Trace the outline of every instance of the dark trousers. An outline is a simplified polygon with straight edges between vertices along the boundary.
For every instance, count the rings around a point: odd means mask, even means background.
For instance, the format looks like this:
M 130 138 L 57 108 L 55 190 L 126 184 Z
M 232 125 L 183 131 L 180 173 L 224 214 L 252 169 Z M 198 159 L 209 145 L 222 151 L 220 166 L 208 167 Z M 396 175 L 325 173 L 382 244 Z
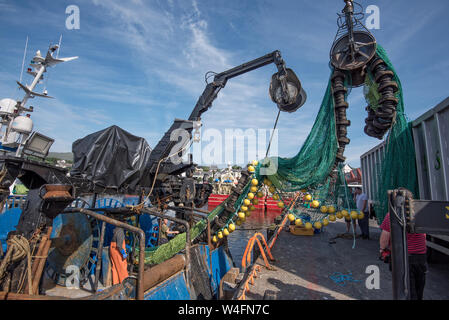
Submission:
M 364 218 L 360 220 L 357 220 L 362 233 L 362 236 L 369 236 L 369 213 L 367 212 L 364 213 Z
M 410 285 L 410 296 L 411 300 L 423 300 L 423 293 L 425 284 L 427 269 L 426 254 L 413 254 L 409 256 L 409 263 Z

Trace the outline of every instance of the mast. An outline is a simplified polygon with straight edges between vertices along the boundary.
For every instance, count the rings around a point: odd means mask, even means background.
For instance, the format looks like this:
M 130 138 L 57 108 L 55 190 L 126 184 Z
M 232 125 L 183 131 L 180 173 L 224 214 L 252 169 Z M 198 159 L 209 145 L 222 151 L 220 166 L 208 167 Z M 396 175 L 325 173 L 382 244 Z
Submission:
M 15 101 L 11 99 L 6 99 L 0 100 L 0 115 L 2 125 L 6 125 L 6 129 L 0 140 L 0 150 L 4 152 L 15 152 L 16 156 L 20 156 L 20 147 L 25 145 L 32 132 L 33 125 L 29 114 L 25 116 L 21 115 L 25 112 L 33 112 L 33 107 L 26 108 L 28 100 L 35 97 L 53 98 L 47 95 L 46 90 L 42 93 L 35 92 L 35 88 L 44 78 L 44 74 L 48 68 L 60 63 L 77 59 L 79 57 L 61 58 L 54 58 L 53 55 L 55 51 L 59 49 L 60 45 L 53 45 L 48 49 L 45 59 L 41 54 L 40 50 L 37 51 L 30 64 L 31 68 L 27 68 L 27 73 L 34 77 L 30 86 L 21 83 L 22 77 L 22 71 L 20 81 L 16 81 L 20 88 L 25 91 L 24 97 L 20 101 Z M 22 62 L 22 70 L 24 64 Z

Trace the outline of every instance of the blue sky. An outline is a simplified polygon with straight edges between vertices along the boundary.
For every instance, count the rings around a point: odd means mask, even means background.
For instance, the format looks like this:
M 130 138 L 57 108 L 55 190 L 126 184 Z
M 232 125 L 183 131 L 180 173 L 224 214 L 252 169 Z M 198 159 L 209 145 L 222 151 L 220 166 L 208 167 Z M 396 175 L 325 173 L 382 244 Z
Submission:
M 72 142 L 88 134 L 115 124 L 136 135 L 144 137 L 153 148 L 175 118 L 187 118 L 204 88 L 204 74 L 210 70 L 220 72 L 278 49 L 282 52 L 287 65 L 297 73 L 308 95 L 308 102 L 294 114 L 281 113 L 279 124 L 279 155 L 287 157 L 296 154 L 311 128 L 326 88 L 329 75 L 329 51 L 337 29 L 336 15 L 343 7 L 343 1 L 327 0 L 317 1 L 171 0 L 147 1 L 91 0 L 52 1 L 0 0 L 0 41 L 1 45 L 0 80 L 0 98 L 18 98 L 23 94 L 16 89 L 15 81 L 19 78 L 25 39 L 29 36 L 27 62 L 38 48 L 45 54 L 50 42 L 57 43 L 62 33 L 63 39 L 60 56 L 81 56 L 78 60 L 57 66 L 47 74 L 47 90 L 54 100 L 37 99 L 33 101 L 35 129 L 56 139 L 52 151 L 70 151 Z M 449 28 L 449 4 L 448 0 L 414 1 L 360 0 L 364 7 L 374 4 L 380 8 L 380 29 L 372 31 L 377 40 L 387 51 L 402 81 L 407 115 L 413 120 L 449 95 L 449 45 L 447 32 Z M 203 129 L 214 128 L 222 131 L 226 128 L 272 128 L 278 110 L 268 97 L 269 80 L 276 67 L 271 65 L 230 81 L 222 91 L 210 110 L 203 115 Z M 352 143 L 345 149 L 348 162 L 354 166 L 359 166 L 361 154 L 381 142 L 363 134 L 366 104 L 360 88 L 351 91 L 348 116 L 352 123 L 348 133 Z M 67 5 L 77 5 L 80 10 L 80 30 L 67 30 L 65 26 Z M 24 74 L 24 81 L 30 83 L 30 77 Z

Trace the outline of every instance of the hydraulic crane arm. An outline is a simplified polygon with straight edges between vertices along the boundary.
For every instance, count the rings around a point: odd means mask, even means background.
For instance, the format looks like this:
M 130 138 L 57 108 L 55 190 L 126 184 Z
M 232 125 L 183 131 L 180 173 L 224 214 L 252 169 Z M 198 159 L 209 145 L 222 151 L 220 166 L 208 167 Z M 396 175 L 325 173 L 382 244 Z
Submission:
M 228 80 L 272 63 L 275 63 L 277 67 L 279 76 L 286 76 L 287 73 L 285 63 L 282 58 L 280 51 L 275 51 L 271 53 L 223 72 L 215 75 L 213 82 L 209 83 L 200 97 L 196 105 L 189 118 L 192 121 L 199 121 L 203 113 L 209 109 L 212 103 L 216 98 L 219 92 L 226 84 Z
M 277 92 L 276 98 L 272 96 L 272 100 L 276 102 L 280 108 L 287 106 L 291 109 L 296 108 L 295 110 L 304 104 L 306 98 L 299 81 L 293 71 L 286 69 L 285 63 L 281 56 L 280 51 L 275 51 L 271 53 L 215 75 L 213 81 L 208 83 L 202 94 L 199 98 L 188 120 L 184 120 L 176 119 L 170 128 L 152 151 L 149 164 L 150 174 L 154 174 L 158 164 L 161 160 L 176 152 L 175 146 L 180 146 L 178 136 L 174 140 L 172 136 L 175 130 L 182 129 L 186 130 L 189 135 L 189 140 L 185 141 L 184 145 L 188 143 L 192 138 L 192 131 L 194 127 L 194 122 L 201 120 L 201 115 L 209 109 L 216 98 L 221 89 L 224 88 L 228 80 L 259 68 L 275 62 L 278 72 L 272 77 L 272 83 L 276 81 L 276 88 L 270 88 L 270 92 L 275 91 Z M 160 171 L 168 174 L 181 171 L 182 172 L 186 165 L 180 165 L 166 164 Z M 292 87 L 294 87 L 293 91 L 292 95 Z

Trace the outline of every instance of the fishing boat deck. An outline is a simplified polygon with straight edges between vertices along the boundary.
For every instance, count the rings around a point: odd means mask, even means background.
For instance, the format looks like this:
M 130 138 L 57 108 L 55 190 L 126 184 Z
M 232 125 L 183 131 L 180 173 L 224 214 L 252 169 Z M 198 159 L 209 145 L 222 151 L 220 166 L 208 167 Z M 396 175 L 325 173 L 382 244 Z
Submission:
M 380 230 L 375 221 L 370 220 L 370 240 L 357 239 L 353 250 L 353 239 L 336 238 L 332 244 L 332 238 L 346 231 L 346 224 L 342 222 L 331 223 L 322 233 L 311 236 L 295 236 L 284 229 L 280 234 L 272 250 L 273 256 L 275 260 L 272 264 L 277 270 L 268 270 L 263 266 L 254 284 L 249 286 L 250 291 L 246 293 L 246 300 L 274 299 L 281 300 L 287 299 L 297 300 L 389 300 L 393 298 L 392 287 L 392 277 L 388 265 L 378 259 Z M 449 299 L 449 262 L 442 257 L 438 264 L 430 264 L 424 294 L 424 299 L 429 300 Z M 367 289 L 365 283 L 370 274 L 366 273 L 366 268 L 371 265 L 379 266 L 380 276 L 380 289 Z

